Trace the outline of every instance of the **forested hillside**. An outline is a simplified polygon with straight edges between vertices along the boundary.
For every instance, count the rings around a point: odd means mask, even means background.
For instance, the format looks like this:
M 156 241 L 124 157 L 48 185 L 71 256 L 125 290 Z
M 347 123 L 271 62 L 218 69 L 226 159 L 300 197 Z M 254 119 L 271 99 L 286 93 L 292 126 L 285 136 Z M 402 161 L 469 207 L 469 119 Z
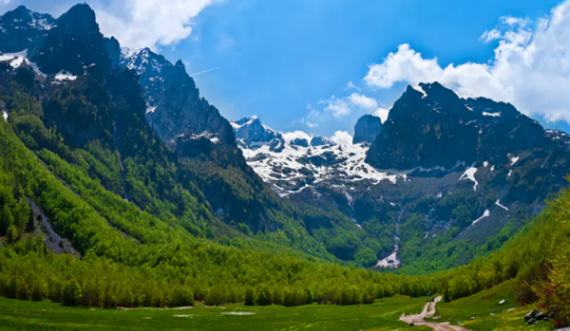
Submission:
M 88 56 L 76 56 L 72 64 L 45 53 L 52 48 L 59 54 L 83 54 L 95 48 L 105 54 L 108 41 L 99 33 L 91 10 L 85 5 L 78 5 L 57 20 L 57 28 L 49 30 L 43 44 L 31 56 L 40 66 L 21 54 L 3 56 L 0 65 L 0 89 L 2 176 L 1 278 L 0 289 L 7 296 L 28 299 L 48 298 L 68 304 L 100 305 L 105 307 L 142 305 L 167 306 L 192 304 L 193 300 L 204 300 L 210 304 L 246 301 L 251 304 L 281 303 L 292 306 L 314 301 L 353 305 L 396 293 L 422 293 L 436 289 L 434 283 L 337 266 L 314 258 L 302 252 L 336 261 L 324 244 L 308 234 L 303 225 L 301 212 L 279 201 L 248 168 L 238 150 L 229 145 L 218 145 L 210 137 L 183 135 L 166 144 L 147 123 L 144 95 L 136 71 L 112 66 L 112 57 L 97 58 L 93 65 L 82 62 Z M 263 223 L 241 223 L 239 213 L 234 221 L 219 217 L 212 205 L 220 203 L 203 193 L 212 190 L 224 202 L 236 203 L 229 211 L 241 208 L 241 218 L 257 211 L 251 207 L 261 208 Z M 40 71 L 46 66 L 53 72 L 51 76 Z
M 222 246 L 208 241 L 195 238 L 176 222 L 169 223 L 147 213 L 115 194 L 104 189 L 100 183 L 52 153 L 44 150 L 38 158 L 21 143 L 6 122 L 2 121 L 0 130 L 2 178 L 1 203 L 2 209 L 1 228 L 0 291 L 4 296 L 32 300 L 50 299 L 72 305 L 83 304 L 106 307 L 125 306 L 163 306 L 192 305 L 194 300 L 204 300 L 209 304 L 246 301 L 251 304 L 271 304 L 297 305 L 312 302 L 327 302 L 341 304 L 354 304 L 397 293 L 422 293 L 435 289 L 435 284 L 410 278 L 346 268 L 319 261 L 311 262 L 284 254 L 278 255 Z M 54 254 L 49 248 L 42 234 L 46 230 L 40 223 L 48 218 L 53 230 L 69 239 L 75 254 Z M 27 201 L 32 201 L 41 206 L 41 213 L 30 208 Z

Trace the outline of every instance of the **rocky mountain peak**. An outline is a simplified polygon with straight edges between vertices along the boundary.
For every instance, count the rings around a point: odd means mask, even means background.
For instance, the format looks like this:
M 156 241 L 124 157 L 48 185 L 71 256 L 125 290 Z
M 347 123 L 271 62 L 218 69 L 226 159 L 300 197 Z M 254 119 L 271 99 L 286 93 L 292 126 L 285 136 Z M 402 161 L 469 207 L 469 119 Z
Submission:
M 41 46 L 42 40 L 46 33 L 55 26 L 56 20 L 50 15 L 37 13 L 30 10 L 24 6 L 19 6 L 15 9 L 7 12 L 2 16 L 0 16 L 0 51 L 7 53 L 14 53 L 28 50 L 28 54 L 34 54 Z
M 149 109 L 156 107 L 157 103 L 165 89 L 165 81 L 173 67 L 172 63 L 161 55 L 155 53 L 148 48 L 137 49 L 133 51 L 127 48 L 122 48 L 121 51 L 120 65 L 129 69 L 136 71 L 139 76 L 139 80 L 145 91 L 145 96 Z
M 335 143 L 329 139 L 325 137 L 319 136 L 314 136 L 311 140 L 310 144 L 314 147 L 329 145 L 335 145 Z
M 373 143 L 377 135 L 381 132 L 382 128 L 382 123 L 380 118 L 376 116 L 370 115 L 363 115 L 357 122 L 355 126 L 355 131 L 353 139 L 354 144 L 362 143 L 369 144 Z
M 145 91 L 145 99 L 147 103 L 147 119 L 156 132 L 164 141 L 168 141 L 182 134 L 193 136 L 215 136 L 220 142 L 229 146 L 236 146 L 235 137 L 229 121 L 222 117 L 217 109 L 209 104 L 205 99 L 200 97 L 200 93 L 196 86 L 194 81 L 187 73 L 183 61 L 177 61 L 174 65 L 162 56 L 147 48 L 132 52 L 123 50 L 121 64 L 130 69 L 136 70 L 139 75 L 139 82 Z
M 290 145 L 294 146 L 305 147 L 309 147 L 310 145 L 309 140 L 308 140 L 304 138 L 294 138 L 290 143 Z
M 68 11 L 58 18 L 57 23 L 59 25 L 63 25 L 65 29 L 66 34 L 71 35 L 86 33 L 99 33 L 99 27 L 96 20 L 96 14 L 90 6 L 86 4 L 77 4 Z
M 11 28 L 26 29 L 49 30 L 53 27 L 55 23 L 55 19 L 51 15 L 38 13 L 31 11 L 27 7 L 20 5 L 15 9 L 11 11 L 6 12 L 0 19 L 0 23 L 4 29 Z
M 32 56 L 32 60 L 37 63 L 41 71 L 47 74 L 54 74 L 64 71 L 76 75 L 82 75 L 87 68 L 95 76 L 101 76 L 110 74 L 112 66 L 111 58 L 108 52 L 106 40 L 100 32 L 96 19 L 95 12 L 86 4 L 80 4 L 73 7 L 58 18 L 54 27 L 48 31 L 38 52 Z
M 406 170 L 418 167 L 429 168 L 440 167 L 451 170 L 459 161 L 468 164 L 487 161 L 502 164 L 509 162 L 507 155 L 525 149 L 540 148 L 547 143 L 544 130 L 538 123 L 517 111 L 512 105 L 483 98 L 473 99 L 460 98 L 451 90 L 438 83 L 420 84 L 416 87 L 409 87 L 400 99 L 396 101 L 382 130 L 382 134 L 377 136 L 367 156 L 367 162 L 380 169 L 395 169 Z
M 253 116 L 244 118 L 237 121 L 231 122 L 233 128 L 237 139 L 243 144 L 248 147 L 252 147 L 270 144 L 275 139 L 284 142 L 283 139 L 282 134 L 264 125 L 257 116 Z

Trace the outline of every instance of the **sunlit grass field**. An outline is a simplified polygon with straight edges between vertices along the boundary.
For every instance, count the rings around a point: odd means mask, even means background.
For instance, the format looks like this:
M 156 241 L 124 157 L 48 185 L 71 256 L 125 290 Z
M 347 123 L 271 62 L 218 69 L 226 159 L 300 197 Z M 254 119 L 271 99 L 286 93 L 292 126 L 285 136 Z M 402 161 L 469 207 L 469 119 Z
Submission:
M 460 325 L 473 331 L 502 330 L 553 330 L 553 326 L 552 322 L 538 322 L 538 324 L 533 326 L 528 326 L 524 321 L 524 316 L 533 308 L 528 306 L 519 307 L 516 301 L 515 288 L 512 282 L 508 281 L 491 289 L 480 292 L 472 296 L 447 303 L 442 302 L 437 305 L 435 317 L 440 316 L 440 318 L 430 320 L 440 322 L 449 322 L 455 325 Z M 505 300 L 503 304 L 500 304 L 501 300 Z
M 336 330 L 405 330 L 410 329 L 406 324 L 399 321 L 399 316 L 420 313 L 427 298 L 411 298 L 403 296 L 377 300 L 371 305 L 349 306 L 321 305 L 314 304 L 296 307 L 270 306 L 247 306 L 236 304 L 214 307 L 200 305 L 185 309 L 166 309 L 144 308 L 128 310 L 116 309 L 104 309 L 89 307 L 68 307 L 47 301 L 35 302 L 17 300 L 0 297 L 0 330 L 194 330 Z M 542 322 L 534 326 L 527 326 L 523 318 L 533 307 L 518 307 L 515 299 L 515 289 L 510 281 L 472 296 L 447 303 L 440 302 L 437 306 L 434 322 L 449 322 L 475 331 L 482 330 L 553 330 L 552 322 Z M 413 330 L 421 331 L 432 330 L 426 327 L 414 326 Z
M 407 324 L 398 321 L 400 315 L 420 312 L 426 300 L 422 298 L 395 297 L 378 300 L 373 305 L 347 306 L 321 305 L 316 304 L 289 308 L 281 306 L 260 306 L 228 305 L 221 307 L 197 306 L 186 310 L 163 309 L 137 309 L 131 310 L 103 309 L 88 307 L 68 307 L 49 302 L 34 302 L 0 298 L 0 330 L 177 330 L 348 330 L 387 330 L 408 329 Z M 415 327 L 417 331 L 429 330 L 429 328 Z M 256 313 L 248 315 L 242 313 Z

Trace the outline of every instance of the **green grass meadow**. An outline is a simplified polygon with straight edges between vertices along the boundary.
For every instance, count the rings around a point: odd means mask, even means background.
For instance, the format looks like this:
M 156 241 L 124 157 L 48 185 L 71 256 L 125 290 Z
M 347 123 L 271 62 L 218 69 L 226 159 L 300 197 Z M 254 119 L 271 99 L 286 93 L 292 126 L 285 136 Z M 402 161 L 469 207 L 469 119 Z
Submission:
M 247 306 L 236 304 L 214 307 L 200 305 L 186 309 L 168 309 L 146 308 L 128 310 L 85 307 L 69 307 L 47 301 L 36 302 L 8 299 L 0 296 L 0 330 L 209 330 L 332 330 L 336 331 L 351 330 L 405 330 L 410 329 L 406 324 L 399 321 L 399 316 L 420 313 L 427 298 L 411 298 L 404 296 L 395 297 L 376 300 L 374 304 L 355 306 L 320 305 L 314 304 L 296 307 L 272 306 Z M 553 322 L 541 322 L 537 325 L 527 326 L 522 317 L 533 308 L 528 306 L 518 307 L 515 298 L 515 289 L 512 282 L 506 282 L 498 286 L 471 296 L 448 303 L 440 302 L 437 306 L 434 322 L 449 322 L 475 331 L 502 330 L 553 330 Z M 432 330 L 426 327 L 415 326 L 412 330 L 419 331 Z
M 186 310 L 164 309 L 137 309 L 131 310 L 103 309 L 88 307 L 68 307 L 49 302 L 34 302 L 0 298 L 0 330 L 178 330 L 336 330 L 388 330 L 407 329 L 406 324 L 398 321 L 400 315 L 420 312 L 425 302 L 425 298 L 417 298 L 397 297 L 378 300 L 372 305 L 349 306 L 321 305 L 315 304 L 289 308 L 281 306 L 247 306 L 234 304 L 221 307 L 198 306 Z M 231 315 L 227 313 L 245 313 L 256 313 L 252 315 Z M 415 327 L 414 330 L 422 331 L 430 328 Z
M 435 316 L 440 318 L 429 320 L 440 322 L 449 322 L 455 325 L 460 325 L 473 331 L 504 330 L 553 330 L 553 326 L 552 322 L 540 322 L 536 325 L 530 326 L 524 322 L 524 315 L 528 313 L 533 308 L 528 306 L 521 307 L 517 305 L 514 283 L 512 281 L 508 281 L 491 289 L 480 292 L 472 296 L 447 303 L 441 302 L 436 307 L 436 312 Z M 501 305 L 502 300 L 506 301 Z

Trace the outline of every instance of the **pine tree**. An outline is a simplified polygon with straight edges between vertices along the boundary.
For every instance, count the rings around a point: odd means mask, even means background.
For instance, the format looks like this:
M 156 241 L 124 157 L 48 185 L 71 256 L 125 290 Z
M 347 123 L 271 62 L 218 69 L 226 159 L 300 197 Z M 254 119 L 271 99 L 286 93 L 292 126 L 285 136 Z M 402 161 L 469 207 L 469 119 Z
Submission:
M 18 232 L 15 226 L 13 224 L 8 227 L 7 235 L 6 233 L 7 240 L 9 244 L 14 244 L 18 239 Z
M 2 207 L 2 212 L 0 216 L 0 236 L 2 236 L 6 235 L 8 230 L 10 226 L 14 224 L 14 219 L 10 209 L 8 205 L 6 204 Z
M 253 287 L 252 289 L 251 287 L 247 289 L 245 299 L 245 304 L 251 306 L 255 305 L 256 299 L 255 293 Z

